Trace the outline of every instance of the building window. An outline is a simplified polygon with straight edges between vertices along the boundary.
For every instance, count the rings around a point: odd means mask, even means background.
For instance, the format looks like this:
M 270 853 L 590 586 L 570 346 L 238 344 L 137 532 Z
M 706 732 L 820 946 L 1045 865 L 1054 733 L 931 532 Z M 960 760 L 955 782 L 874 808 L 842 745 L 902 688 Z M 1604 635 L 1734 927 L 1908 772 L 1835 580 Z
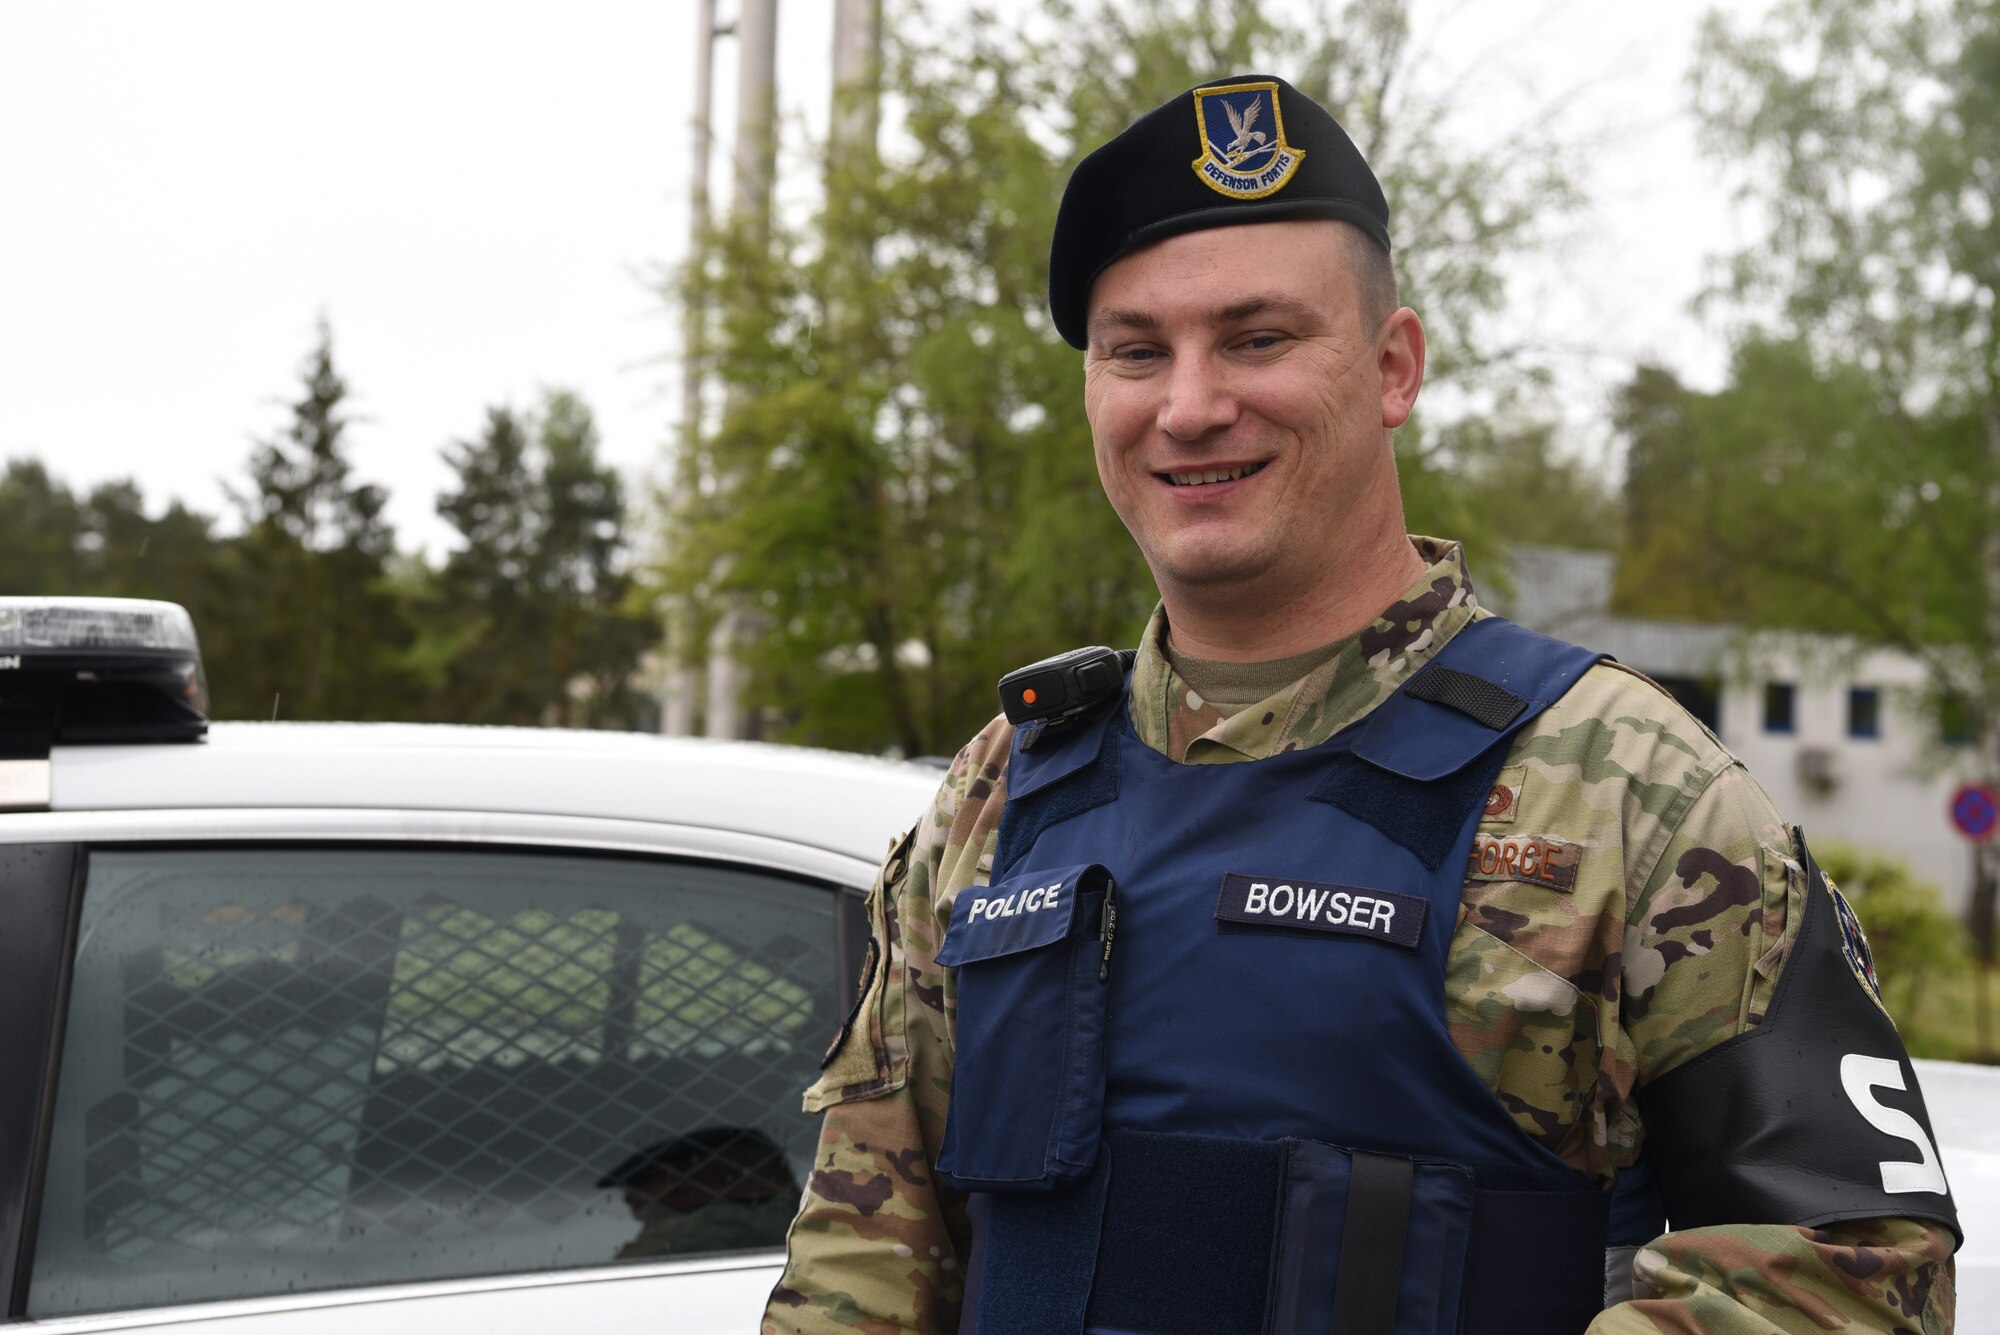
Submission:
M 1848 690 L 1847 734 L 1853 738 L 1872 739 L 1880 736 L 1880 694 L 1877 688 L 1856 686 Z
M 1719 694 L 1713 681 L 1687 676 L 1659 675 L 1653 678 L 1661 687 L 1668 691 L 1681 706 L 1713 732 L 1720 732 Z
M 1795 688 L 1793 684 L 1780 682 L 1767 682 L 1764 688 L 1763 711 L 1763 724 L 1765 732 L 1790 734 L 1796 732 L 1795 715 Z

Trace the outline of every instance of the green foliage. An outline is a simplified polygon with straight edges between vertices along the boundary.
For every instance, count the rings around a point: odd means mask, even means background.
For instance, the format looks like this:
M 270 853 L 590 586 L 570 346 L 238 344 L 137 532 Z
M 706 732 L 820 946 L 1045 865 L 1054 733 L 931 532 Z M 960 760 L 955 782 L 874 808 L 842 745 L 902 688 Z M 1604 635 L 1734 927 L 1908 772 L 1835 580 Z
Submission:
M 1607 550 L 1617 547 L 1621 534 L 1619 502 L 1611 483 L 1581 459 L 1562 453 L 1552 424 L 1503 416 L 1481 416 L 1450 423 L 1438 432 L 1438 444 L 1425 456 L 1398 458 L 1411 531 L 1459 537 L 1465 543 L 1471 568 L 1480 586 L 1507 587 L 1505 552 L 1514 543 Z
M 1977 1044 L 1961 999 L 1971 975 L 1970 937 L 1961 923 L 1946 909 L 1938 886 L 1917 879 L 1907 862 L 1850 845 L 1830 844 L 1815 851 L 1822 869 L 1840 888 L 1864 926 L 1886 1006 L 1914 1055 L 1961 1059 L 1972 1054 Z
M 1728 387 L 1711 395 L 1690 390 L 1659 369 L 1644 368 L 1622 393 L 1616 417 L 1629 445 L 1626 490 L 1627 554 L 1619 573 L 1619 605 L 1642 615 L 1719 618 L 1853 633 L 1933 658 L 1943 683 L 1977 692 L 1965 668 L 1935 654 L 1939 645 L 1986 647 L 1985 602 L 1979 587 L 1982 536 L 1995 522 L 1986 498 L 1995 478 L 1994 459 L 1979 447 L 1976 424 L 1954 413 L 1911 414 L 1884 400 L 1877 378 L 1850 364 L 1818 365 L 1803 343 L 1752 341 L 1737 350 Z
M 598 458 L 598 436 L 588 408 L 573 393 L 551 392 L 531 418 L 492 409 L 483 436 L 446 452 L 459 483 L 439 504 L 465 541 L 440 570 L 395 551 L 381 488 L 355 482 L 346 444 L 346 387 L 334 365 L 330 334 L 322 327 L 285 430 L 253 452 L 248 490 L 237 497 L 244 530 L 224 537 L 212 519 L 175 504 L 154 518 L 130 481 L 108 482 L 79 497 L 35 461 L 13 460 L 0 475 L 0 593 L 158 598 L 186 605 L 198 629 L 217 718 L 380 719 L 630 727 L 645 723 L 651 707 L 629 684 L 641 657 L 658 639 L 658 626 L 624 561 L 625 506 L 619 477 Z
M 1621 564 L 1620 605 L 1650 615 L 1722 615 L 1750 623 L 1836 630 L 1903 650 L 1924 662 L 1930 703 L 1966 724 L 1980 770 L 2000 773 L 2000 226 L 2000 0 L 1784 0 L 1754 21 L 1714 13 L 1706 21 L 1692 85 L 1708 145 L 1731 171 L 1759 235 L 1731 258 L 1713 303 L 1732 314 L 1737 347 L 1729 385 L 1716 395 L 1689 392 L 1661 370 L 1642 370 L 1625 391 L 1619 414 L 1632 452 L 1627 494 L 1628 559 Z M 1991 849 L 1981 853 L 1969 918 L 1981 940 L 1992 942 L 2000 885 Z
M 250 462 L 252 491 L 235 497 L 246 527 L 235 546 L 226 584 L 241 611 L 227 623 L 228 638 L 216 651 L 228 671 L 211 671 L 214 713 L 218 718 L 385 719 L 420 717 L 417 683 L 401 658 L 415 640 L 414 626 L 387 579 L 394 534 L 382 516 L 387 497 L 380 487 L 355 482 L 345 440 L 347 387 L 334 366 L 330 331 L 322 321 L 316 346 L 301 369 L 302 391 L 281 434 L 259 445 Z
M 1081 359 L 1055 336 L 1045 310 L 1046 250 L 1062 183 L 1081 152 L 1116 133 L 1136 113 L 1221 70 L 1273 69 L 1331 106 L 1377 164 L 1392 206 L 1405 295 L 1431 319 L 1433 380 L 1468 392 L 1521 376 L 1523 367 L 1491 333 L 1507 263 L 1573 200 L 1563 155 L 1550 135 L 1524 133 L 1493 156 L 1465 153 L 1444 139 L 1442 108 L 1413 89 L 1405 5 L 1386 0 L 1277 9 L 1189 0 L 1134 9 L 1083 0 L 1047 0 L 1009 18 L 983 8 L 949 23 L 916 8 L 894 25 L 887 65 L 902 117 L 887 153 L 830 153 L 824 204 L 804 221 L 720 228 L 673 293 L 703 315 L 707 370 L 727 391 L 719 424 L 681 445 L 661 580 L 695 623 L 682 643 L 697 648 L 724 607 L 753 610 L 760 629 L 738 648 L 753 673 L 752 698 L 786 702 L 780 735 L 826 745 L 947 754 L 994 712 L 993 682 L 1008 668 L 1081 643 L 1132 644 L 1156 596 L 1142 561 L 1100 493 L 1082 403 Z M 1491 440 L 1410 429 L 1399 442 L 1417 513 L 1483 518 L 1478 506 L 1450 507 L 1470 455 Z
M 549 391 L 539 412 L 525 419 L 506 408 L 489 408 L 484 433 L 444 451 L 458 485 L 438 499 L 438 509 L 464 539 L 438 574 L 424 634 L 434 677 L 433 715 L 467 722 L 595 727 L 635 727 L 650 707 L 628 685 L 640 655 L 659 639 L 658 623 L 640 603 L 623 560 L 624 501 L 621 481 L 598 457 L 599 437 L 589 408 L 572 392 Z
M 2000 0 L 1783 0 L 1757 28 L 1714 12 L 1706 22 L 1693 85 L 1708 144 L 1732 168 L 1766 233 L 1731 259 L 1726 300 L 1757 323 L 1804 340 L 1820 361 L 1839 360 L 1861 367 L 1908 410 L 1938 398 L 1950 413 L 1992 401 L 2000 382 L 2000 230 L 1995 229 L 1996 163 L 2000 163 Z
M 1682 614 L 1707 586 L 1730 613 L 1754 621 L 1848 630 L 1925 657 L 1936 693 L 1964 698 L 1986 720 L 2000 701 L 2000 229 L 1993 226 L 2000 147 L 2000 0 L 1785 0 L 1756 28 L 1715 14 L 1707 21 L 1694 82 L 1708 144 L 1730 164 L 1764 234 L 1732 258 L 1718 301 L 1738 316 L 1738 346 L 1729 387 L 1715 396 L 1689 393 L 1661 371 L 1643 370 L 1626 393 L 1620 415 L 1633 449 L 1626 505 L 1635 554 L 1621 590 L 1633 610 Z

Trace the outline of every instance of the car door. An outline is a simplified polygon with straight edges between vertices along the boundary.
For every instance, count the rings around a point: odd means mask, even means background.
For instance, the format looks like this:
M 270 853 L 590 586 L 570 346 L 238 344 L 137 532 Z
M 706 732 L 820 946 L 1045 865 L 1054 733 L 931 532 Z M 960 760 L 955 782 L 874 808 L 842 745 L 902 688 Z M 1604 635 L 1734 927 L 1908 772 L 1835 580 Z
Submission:
M 120 1330 L 175 1317 L 253 1331 L 348 1327 L 360 1305 L 381 1330 L 479 1324 L 497 1333 L 674 1317 L 672 1330 L 744 1330 L 771 1285 L 817 1132 L 798 1100 L 842 1014 L 863 943 L 860 900 L 872 868 L 848 856 L 743 834 L 617 821 L 465 813 L 268 812 L 48 814 L 6 820 L 0 874 L 18 929 L 0 935 L 0 998 L 22 1022 L 11 1044 L 17 1098 L 0 1097 L 8 1201 L 9 1318 L 67 1330 Z

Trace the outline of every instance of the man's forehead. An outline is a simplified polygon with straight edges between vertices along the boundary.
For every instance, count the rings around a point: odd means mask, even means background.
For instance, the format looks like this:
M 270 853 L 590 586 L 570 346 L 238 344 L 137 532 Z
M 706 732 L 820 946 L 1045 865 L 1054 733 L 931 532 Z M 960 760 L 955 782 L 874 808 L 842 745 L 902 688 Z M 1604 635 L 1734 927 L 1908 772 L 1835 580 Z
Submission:
M 1322 308 L 1283 291 L 1253 292 L 1224 302 L 1190 303 L 1170 299 L 1149 303 L 1127 303 L 1103 306 L 1093 305 L 1089 326 L 1093 335 L 1120 329 L 1156 330 L 1171 322 L 1189 321 L 1213 327 L 1227 326 L 1262 317 L 1317 322 L 1328 315 Z
M 1116 260 L 1091 284 L 1088 331 L 1119 327 L 1154 328 L 1170 319 L 1221 325 L 1264 314 L 1303 318 L 1331 315 L 1325 307 L 1338 301 L 1349 266 L 1343 262 L 1342 224 L 1321 220 L 1292 220 L 1208 229 L 1166 239 Z

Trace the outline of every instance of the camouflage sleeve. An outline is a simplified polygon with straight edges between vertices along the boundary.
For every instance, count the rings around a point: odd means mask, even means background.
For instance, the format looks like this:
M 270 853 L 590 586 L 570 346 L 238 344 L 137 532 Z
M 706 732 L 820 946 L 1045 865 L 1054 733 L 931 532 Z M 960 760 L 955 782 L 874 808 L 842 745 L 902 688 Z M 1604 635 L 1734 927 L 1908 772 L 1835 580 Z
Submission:
M 1805 873 L 1791 852 L 1791 837 L 1769 798 L 1739 763 L 1719 771 L 1671 832 L 1628 918 L 1623 957 L 1623 1035 L 1642 1083 L 1762 1021 L 1804 909 Z M 1879 1219 L 1814 1229 L 1766 1224 L 1713 1226 L 1667 1233 L 1639 1250 L 1633 1266 L 1633 1300 L 1609 1309 L 1589 1327 L 1591 1335 L 1767 1335 L 1771 1332 L 1912 1331 L 1948 1335 L 1954 1323 L 1952 1236 L 1945 1228 L 1905 1219 Z
M 956 1330 L 969 1232 L 962 1196 L 936 1177 L 931 1168 L 947 1111 L 953 1057 L 948 982 L 934 960 L 956 891 L 982 878 L 1002 803 L 1002 770 L 1012 732 L 998 720 L 957 755 L 929 812 L 892 850 L 869 897 L 871 943 L 857 1006 L 830 1048 L 820 1079 L 805 1092 L 806 1109 L 824 1114 L 814 1168 L 787 1239 L 787 1263 L 763 1316 L 764 1335 L 798 1332 L 947 1332 Z

